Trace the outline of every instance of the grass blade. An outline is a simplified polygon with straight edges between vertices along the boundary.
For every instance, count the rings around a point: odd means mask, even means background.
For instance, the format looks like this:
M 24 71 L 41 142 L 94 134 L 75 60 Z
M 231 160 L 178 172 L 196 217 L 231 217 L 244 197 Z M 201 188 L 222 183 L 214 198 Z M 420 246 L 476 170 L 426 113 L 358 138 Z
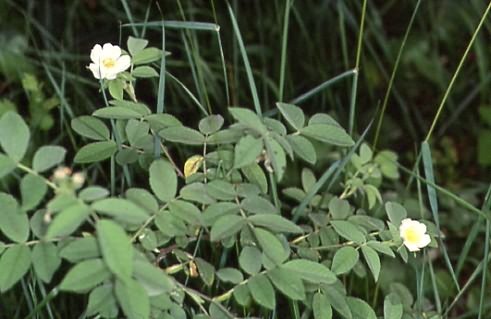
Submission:
M 241 34 L 235 17 L 232 9 L 228 3 L 227 4 L 228 8 L 233 27 L 239 46 L 245 67 L 248 80 L 251 92 L 253 99 L 255 109 L 257 114 L 260 116 L 262 115 L 262 111 L 257 92 L 256 84 L 255 84 L 251 67 L 247 54 Z
M 421 150 L 425 175 L 427 179 L 434 184 L 435 183 L 432 164 L 431 150 L 427 142 L 423 142 Z M 428 196 L 433 217 L 439 235 L 441 231 L 439 218 L 437 194 L 435 188 L 428 184 L 427 185 Z M 441 235 L 438 238 L 445 262 L 455 284 L 458 290 L 460 290 L 460 287 L 448 254 L 446 246 L 443 242 Z
M 345 78 L 352 76 L 357 73 L 355 69 L 352 70 L 349 70 L 342 73 L 324 82 L 305 93 L 297 97 L 289 102 L 289 103 L 294 104 L 300 104 L 319 93 L 332 85 Z
M 284 96 L 285 74 L 286 54 L 288 40 L 289 18 L 290 16 L 291 0 L 286 0 L 285 5 L 283 28 L 282 42 L 281 51 L 280 72 L 279 89 L 278 101 L 282 102 Z
M 427 135 L 425 141 L 429 140 L 444 107 L 447 99 L 460 72 L 473 44 L 476 39 L 479 32 L 484 23 L 489 12 L 491 8 L 491 1 L 490 1 L 485 12 L 484 13 L 477 27 L 472 36 L 462 57 L 452 78 L 445 92 L 441 102 L 437 110 L 437 111 Z
M 364 26 L 365 18 L 366 14 L 367 0 L 364 0 L 363 3 L 361 18 L 360 25 L 360 29 L 358 35 L 358 40 L 356 56 L 355 71 L 353 79 L 352 87 L 350 108 L 349 119 L 349 134 L 352 135 L 354 127 L 354 120 L 356 104 L 357 91 L 359 71 L 362 44 L 363 42 Z
M 392 87 L 398 68 L 402 54 L 403 50 L 404 50 L 407 39 L 410 32 L 422 0 L 418 0 L 410 20 L 400 47 L 398 53 L 391 76 L 389 82 L 387 90 L 385 94 L 381 110 L 375 133 L 373 144 L 373 148 L 376 149 L 378 141 L 380 131 L 385 113 L 387 106 Z

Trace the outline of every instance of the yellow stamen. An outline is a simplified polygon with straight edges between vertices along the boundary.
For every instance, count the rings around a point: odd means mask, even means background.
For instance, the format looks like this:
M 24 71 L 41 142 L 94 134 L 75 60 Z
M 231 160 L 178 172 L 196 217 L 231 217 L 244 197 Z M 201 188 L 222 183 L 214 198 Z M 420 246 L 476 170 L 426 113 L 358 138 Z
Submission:
M 412 243 L 416 243 L 419 242 L 420 238 L 420 234 L 416 231 L 413 229 L 407 229 L 405 232 L 405 238 L 408 242 Z
M 110 68 L 114 67 L 116 63 L 114 59 L 110 58 L 106 58 L 102 60 L 102 64 L 105 66 L 103 67 Z

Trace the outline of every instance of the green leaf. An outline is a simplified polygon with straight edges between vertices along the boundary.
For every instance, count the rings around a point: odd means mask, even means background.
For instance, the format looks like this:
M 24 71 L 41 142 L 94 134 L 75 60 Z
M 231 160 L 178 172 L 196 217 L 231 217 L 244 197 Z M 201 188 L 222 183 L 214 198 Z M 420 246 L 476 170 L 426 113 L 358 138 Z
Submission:
M 54 274 L 61 264 L 61 259 L 58 255 L 58 251 L 56 247 L 53 243 L 46 242 L 42 242 L 36 245 L 35 245 L 32 251 L 32 256 L 33 266 L 37 276 L 46 283 L 50 283 Z
M 84 189 L 78 194 L 79 198 L 85 201 L 89 202 L 107 197 L 110 193 L 107 189 L 99 186 L 91 186 Z
M 115 223 L 109 220 L 99 220 L 96 225 L 97 235 L 99 244 L 104 261 L 112 273 L 122 280 L 126 280 L 130 278 L 133 271 L 133 247 L 130 240 L 122 227 Z
M 8 290 L 22 278 L 26 274 L 29 269 L 31 265 L 31 253 L 28 246 L 22 245 L 14 245 L 13 247 L 7 248 L 0 258 L 0 292 L 4 293 Z
M 376 313 L 374 311 L 369 304 L 367 304 L 364 300 L 357 298 L 351 297 L 347 297 L 347 302 L 351 311 L 353 318 L 354 319 L 377 319 Z
M 315 164 L 317 159 L 317 155 L 315 149 L 313 145 L 309 140 L 302 136 L 298 135 L 289 135 L 286 137 L 296 155 L 297 155 L 308 163 Z
M 301 108 L 291 104 L 289 104 L 278 102 L 276 104 L 281 113 L 291 126 L 297 130 L 301 130 L 303 127 L 305 123 L 305 117 L 304 113 Z
M 350 222 L 346 221 L 336 220 L 335 222 L 334 220 L 330 222 L 333 226 L 335 231 L 341 236 L 346 239 L 354 242 L 358 244 L 361 244 L 365 242 L 365 235 L 360 231 L 356 225 Z
M 97 241 L 95 237 L 83 237 L 85 238 L 76 239 L 70 242 L 59 251 L 59 256 L 73 263 L 78 262 L 82 260 L 91 259 L 101 257 L 101 253 Z
M 263 194 L 266 194 L 268 191 L 268 184 L 266 176 L 263 170 L 260 165 L 256 163 L 253 163 L 249 165 L 241 168 L 242 172 L 250 183 L 252 183 L 258 186 Z
M 116 297 L 124 313 L 128 319 L 149 319 L 150 313 L 150 301 L 148 296 L 144 288 L 137 282 L 130 279 L 123 282 L 120 280 L 116 280 L 115 289 L 114 289 Z
M 375 250 L 368 246 L 362 246 L 361 249 L 364 257 L 374 277 L 374 280 L 377 282 L 380 271 L 381 266 L 379 257 Z
M 171 164 L 166 161 L 162 160 L 155 160 L 151 165 L 149 169 L 149 178 L 150 186 L 153 192 L 160 200 L 164 202 L 168 202 L 176 196 L 177 188 L 177 176 Z
M 384 304 L 384 319 L 401 319 L 403 314 L 403 306 L 398 296 L 395 293 L 391 293 L 385 297 Z
M 166 274 L 165 271 L 153 265 L 146 261 L 138 260 L 134 260 L 134 276 L 137 281 L 144 287 L 148 296 L 157 296 L 163 293 L 169 292 L 176 287 L 173 279 Z
M 329 212 L 335 220 L 336 219 L 346 219 L 351 213 L 351 208 L 348 201 L 340 199 L 336 196 L 330 200 L 328 207 L 329 207 Z
M 145 78 L 158 77 L 159 75 L 157 71 L 152 67 L 148 66 L 141 66 L 134 68 L 132 74 L 134 77 L 141 78 Z
M 324 265 L 310 260 L 304 259 L 295 259 L 286 263 L 281 267 L 284 267 L 295 272 L 304 280 L 311 283 L 317 284 L 321 283 L 330 284 L 334 283 L 337 280 L 335 275 Z
M 247 285 L 248 284 L 242 284 L 237 286 L 236 286 L 233 292 L 233 295 L 238 304 L 242 306 L 246 306 L 250 305 L 252 299 L 250 293 L 250 291 Z
M 194 205 L 188 202 L 177 200 L 169 203 L 169 210 L 174 217 L 181 219 L 191 225 L 201 225 L 203 224 L 202 220 L 201 211 Z
M 236 120 L 240 123 L 262 134 L 266 133 L 267 130 L 261 119 L 255 113 L 248 109 L 244 108 L 233 107 L 229 107 L 229 111 Z
M 74 160 L 75 163 L 87 163 L 98 162 L 106 159 L 112 156 L 117 150 L 117 144 L 113 141 L 104 141 L 100 142 L 96 142 L 88 144 L 82 147 L 76 154 Z
M 67 236 L 74 232 L 79 226 L 83 224 L 90 214 L 90 210 L 88 206 L 84 204 L 79 203 L 79 204 L 72 205 L 64 209 L 59 213 L 55 217 L 48 227 L 46 235 L 46 239 L 52 239 L 56 237 L 62 237 Z
M 108 102 L 113 106 L 128 109 L 139 114 L 139 117 L 145 117 L 151 114 L 152 112 L 149 107 L 142 103 L 124 100 L 112 100 Z
M 390 249 L 390 244 L 386 243 L 379 242 L 375 241 L 372 240 L 367 243 L 369 247 L 370 247 L 379 252 L 392 257 L 393 257 L 394 259 L 395 255 L 391 248 Z
M 8 194 L 4 193 L 0 193 L 0 230 L 10 239 L 15 242 L 22 243 L 26 242 L 29 236 L 29 221 L 26 213 L 19 210 L 18 204 L 15 198 Z
M 352 314 L 348 304 L 346 300 L 346 296 L 340 293 L 338 289 L 324 289 L 324 292 L 329 302 L 334 309 L 335 310 L 345 318 L 349 319 L 353 319 Z
M 226 144 L 234 143 L 238 141 L 243 135 L 241 131 L 229 129 L 224 129 L 222 130 L 217 132 L 213 134 L 208 137 L 207 141 L 209 145 Z
M 38 149 L 34 155 L 32 167 L 34 171 L 39 172 L 44 172 L 57 165 L 64 161 L 66 153 L 66 151 L 63 147 L 57 146 L 53 146 L 43 146 Z
M 216 272 L 217 277 L 223 282 L 229 282 L 227 283 L 237 284 L 241 283 L 244 279 L 244 278 L 242 274 L 238 269 L 232 268 L 222 268 Z
M 203 259 L 198 257 L 195 260 L 198 270 L 200 277 L 207 286 L 211 287 L 213 284 L 215 277 L 215 268 L 214 266 Z
M 112 283 L 100 286 L 96 287 L 90 294 L 87 308 L 86 313 L 89 317 L 98 314 L 100 314 L 104 318 L 114 318 L 117 316 L 118 310 L 113 290 L 114 290 Z
M 199 125 L 199 130 L 204 134 L 208 135 L 216 132 L 220 130 L 224 123 L 224 118 L 220 115 L 210 115 L 200 120 Z
M 328 298 L 323 294 L 319 292 L 318 292 L 314 294 L 312 303 L 312 307 L 314 318 L 315 319 L 331 319 L 332 317 L 332 308 Z
M 106 280 L 110 278 L 111 274 L 109 270 L 102 259 L 90 259 L 79 263 L 72 267 L 67 273 L 59 286 L 60 290 L 69 291 L 80 293 L 84 293 Z
M 319 124 L 310 124 L 302 129 L 300 130 L 301 134 L 314 139 L 318 140 L 322 142 L 327 143 L 334 145 L 345 147 L 353 146 L 354 142 L 352 138 L 348 135 L 344 129 L 340 127 L 335 125 Z
M 21 181 L 20 186 L 22 201 L 22 210 L 26 211 L 30 210 L 34 208 L 43 200 L 46 193 L 48 189 L 48 187 L 44 180 L 40 177 L 32 174 L 28 174 L 23 177 Z
M 4 154 L 0 153 L 0 178 L 2 178 L 12 172 L 16 167 L 17 166 L 15 162 Z
M 132 119 L 128 121 L 128 122 L 125 129 L 125 132 L 129 142 L 133 146 L 137 145 L 137 143 L 141 141 L 141 139 L 148 135 L 150 126 L 150 124 L 146 122 L 138 120 Z
M 298 275 L 293 271 L 281 267 L 270 270 L 267 275 L 275 287 L 291 300 L 303 300 L 306 298 L 304 285 L 302 281 Z
M 148 44 L 148 40 L 141 38 L 137 38 L 130 36 L 129 36 L 127 41 L 127 45 L 129 53 L 133 56 L 138 53 L 142 51 Z
M 159 208 L 158 203 L 156 199 L 148 190 L 141 188 L 129 188 L 125 194 L 127 199 L 131 201 L 137 205 L 147 210 L 149 213 L 153 214 L 157 212 Z
M 151 129 L 155 131 L 159 131 L 165 128 L 175 126 L 182 126 L 182 124 L 177 118 L 170 114 L 164 113 L 161 113 L 157 114 L 151 114 L 145 117 L 144 120 L 147 121 L 150 125 Z
M 245 246 L 242 250 L 239 256 L 239 264 L 242 269 L 247 273 L 251 275 L 258 274 L 262 266 L 261 261 L 261 252 L 255 247 L 249 246 Z
M 268 257 L 277 265 L 279 265 L 285 261 L 288 257 L 289 253 L 283 246 L 281 242 L 275 235 L 270 232 L 260 228 L 255 228 L 254 232 L 260 246 L 264 254 Z
M 215 199 L 208 194 L 207 187 L 202 183 L 199 182 L 195 183 L 189 184 L 180 189 L 180 196 L 184 199 L 195 202 L 207 205 L 215 203 Z
M 289 220 L 279 215 L 273 214 L 259 214 L 248 217 L 248 220 L 253 224 L 257 226 L 261 226 L 269 229 L 275 232 L 292 233 L 296 234 L 303 233 L 302 228 L 297 225 Z
M 354 248 L 350 246 L 346 246 L 338 250 L 335 254 L 332 263 L 331 267 L 331 271 L 337 275 L 348 273 L 355 265 L 359 259 L 359 255 L 358 251 Z
M 124 84 L 123 80 L 119 79 L 115 79 L 108 82 L 108 87 L 109 93 L 114 99 L 119 100 L 123 100 L 124 92 Z
M 9 111 L 0 118 L 0 144 L 7 155 L 15 162 L 20 162 L 23 158 L 27 150 L 29 144 L 30 136 L 29 128 L 20 115 L 13 111 Z
M 278 211 L 274 205 L 270 202 L 262 197 L 256 196 L 252 196 L 245 198 L 241 203 L 241 207 L 248 212 L 254 214 L 276 214 L 279 212 Z
M 234 153 L 234 168 L 240 168 L 251 164 L 255 162 L 257 158 L 261 153 L 263 149 L 263 144 L 261 139 L 257 139 L 249 135 L 247 135 L 242 138 L 239 141 L 235 146 Z
M 397 228 L 401 223 L 401 221 L 407 217 L 407 212 L 405 208 L 401 205 L 395 202 L 388 202 L 385 204 L 385 208 L 389 219 Z
M 274 289 L 272 285 L 266 276 L 262 274 L 258 274 L 253 277 L 248 281 L 247 285 L 249 289 L 254 300 L 260 305 L 270 310 L 274 310 L 276 306 L 276 301 Z
M 91 205 L 92 209 L 125 223 L 137 225 L 144 223 L 150 216 L 144 209 L 139 207 L 129 200 L 117 198 L 107 198 L 95 202 Z
M 82 136 L 86 137 L 90 139 L 102 141 L 109 140 L 110 136 L 110 132 L 108 128 L 105 123 L 98 119 L 94 117 L 90 116 L 81 116 L 76 118 L 71 121 L 71 125 L 72 129 Z
M 286 155 L 284 150 L 280 144 L 273 139 L 267 137 L 264 142 L 266 148 L 267 156 L 271 162 L 274 173 L 278 181 L 282 181 L 281 180 L 286 169 Z
M 213 225 L 211 229 L 210 238 L 211 241 L 218 241 L 229 237 L 234 235 L 241 230 L 244 225 L 246 224 L 246 220 L 239 216 L 235 215 L 227 216 L 223 216 L 216 221 Z
M 180 143 L 188 145 L 202 145 L 205 140 L 204 136 L 198 131 L 187 127 L 181 126 L 174 126 L 172 127 L 166 128 L 160 131 L 159 130 L 159 135 L 166 140 L 172 142 Z
M 115 106 L 109 106 L 111 107 L 107 107 L 101 108 L 95 111 L 92 115 L 95 116 L 102 118 L 113 119 L 137 119 L 142 117 L 142 114 L 134 110 L 128 108 Z
M 139 52 L 134 55 L 133 56 L 132 63 L 135 65 L 143 64 L 147 64 L 160 60 L 162 56 L 162 51 L 156 48 L 150 47 L 152 48 L 146 48 Z

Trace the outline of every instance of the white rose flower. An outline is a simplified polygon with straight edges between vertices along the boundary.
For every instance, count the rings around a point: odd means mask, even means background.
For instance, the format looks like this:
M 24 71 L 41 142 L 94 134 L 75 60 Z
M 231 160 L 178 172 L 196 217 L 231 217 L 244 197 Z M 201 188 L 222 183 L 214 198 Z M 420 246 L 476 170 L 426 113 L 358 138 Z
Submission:
M 431 242 L 431 238 L 426 232 L 427 229 L 425 224 L 411 219 L 407 218 L 402 220 L 399 228 L 400 236 L 403 240 L 404 245 L 412 252 L 416 252 L 425 247 Z
M 93 74 L 96 79 L 104 79 L 111 80 L 116 79 L 117 75 L 122 72 L 129 68 L 131 64 L 131 60 L 129 55 L 121 55 L 121 47 L 107 43 L 102 46 L 98 44 L 95 45 L 91 51 L 90 57 L 93 63 L 90 63 L 89 68 Z

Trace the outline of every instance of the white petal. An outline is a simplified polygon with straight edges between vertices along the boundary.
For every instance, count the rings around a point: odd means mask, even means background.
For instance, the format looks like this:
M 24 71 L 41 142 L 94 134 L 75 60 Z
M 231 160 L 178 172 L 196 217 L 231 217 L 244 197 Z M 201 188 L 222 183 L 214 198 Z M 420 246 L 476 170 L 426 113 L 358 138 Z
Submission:
M 418 244 L 419 249 L 420 248 L 423 248 L 430 244 L 431 240 L 430 236 L 427 234 L 425 234 L 422 238 Z
M 425 234 L 427 230 L 427 229 L 426 225 L 424 223 L 418 222 L 417 228 L 418 232 L 422 233 L 420 234 Z
M 116 79 L 118 73 L 116 72 L 107 72 L 105 76 L 105 79 L 109 80 L 113 80 Z
M 106 54 L 112 50 L 113 46 L 111 43 L 106 43 L 102 46 L 104 47 L 102 48 L 104 53 Z
M 99 63 L 100 57 L 102 52 L 102 48 L 101 45 L 97 44 L 92 48 L 91 52 L 90 57 L 93 63 Z
M 420 250 L 420 248 L 418 246 L 406 241 L 404 241 L 404 245 L 406 246 L 408 250 L 412 252 L 416 252 Z
M 93 75 L 96 79 L 100 79 L 101 78 L 100 75 L 100 69 L 98 64 L 92 63 L 89 65 L 89 69 L 92 71 Z
M 401 225 L 399 226 L 400 236 L 403 237 L 407 229 L 411 227 L 412 221 L 412 220 L 408 218 L 401 220 Z
M 131 63 L 131 59 L 129 55 L 123 55 L 117 59 L 115 67 L 113 68 L 116 70 L 114 71 L 119 73 L 124 71 L 130 67 Z

